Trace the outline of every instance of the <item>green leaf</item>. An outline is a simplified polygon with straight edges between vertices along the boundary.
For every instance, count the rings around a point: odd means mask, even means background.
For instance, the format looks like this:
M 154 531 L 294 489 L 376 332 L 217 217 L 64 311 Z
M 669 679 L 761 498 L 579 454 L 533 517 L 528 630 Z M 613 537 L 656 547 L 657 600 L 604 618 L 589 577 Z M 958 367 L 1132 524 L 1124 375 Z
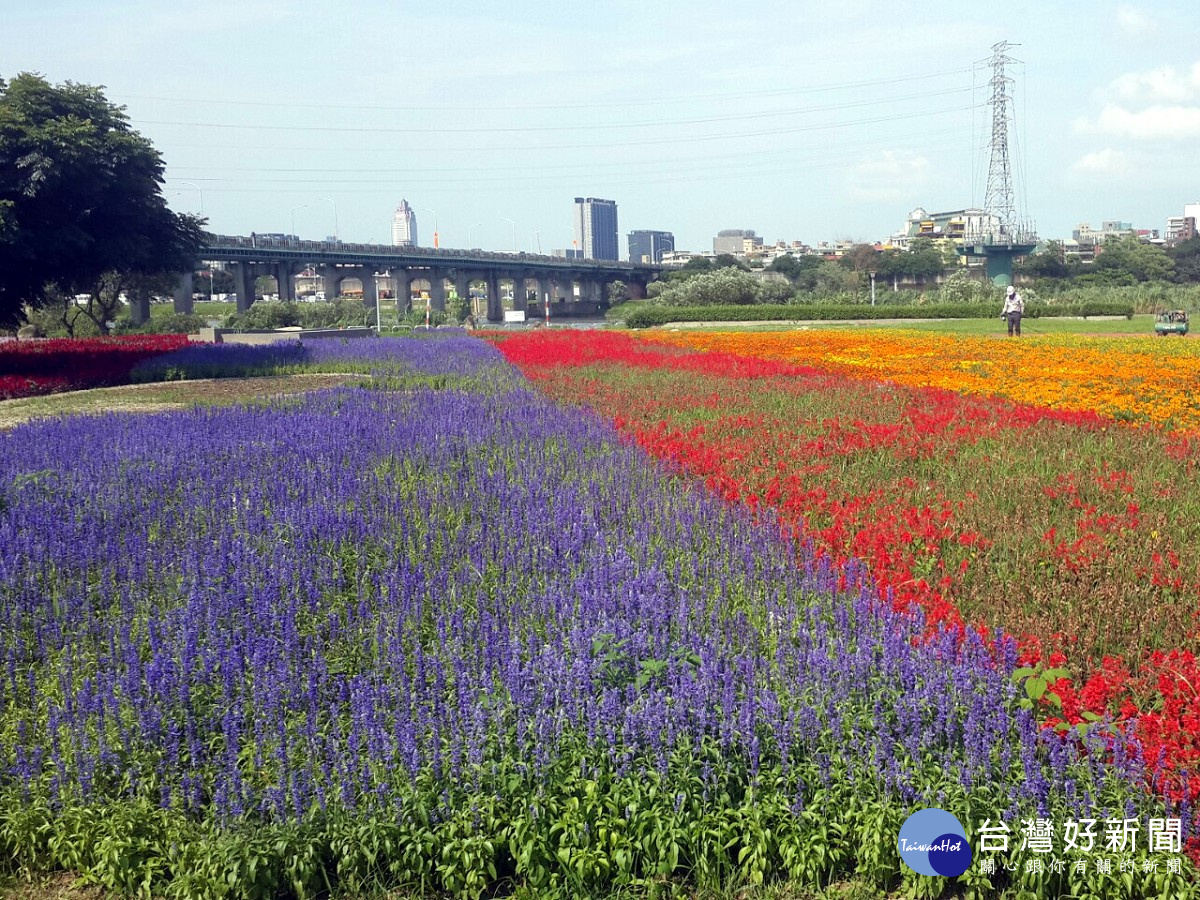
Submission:
M 1032 700 L 1038 700 L 1045 694 L 1047 687 L 1047 682 L 1044 678 L 1038 677 L 1031 677 L 1025 683 L 1025 690 L 1028 697 Z

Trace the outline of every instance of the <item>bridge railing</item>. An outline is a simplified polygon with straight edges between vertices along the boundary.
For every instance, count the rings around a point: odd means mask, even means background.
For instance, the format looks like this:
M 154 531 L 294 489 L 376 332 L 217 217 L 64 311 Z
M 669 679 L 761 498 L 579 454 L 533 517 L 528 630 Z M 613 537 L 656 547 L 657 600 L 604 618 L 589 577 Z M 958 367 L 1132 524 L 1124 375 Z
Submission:
M 654 266 L 637 265 L 610 260 L 575 260 L 550 255 L 521 252 L 503 252 L 440 248 L 411 247 L 341 242 L 301 240 L 296 238 L 253 234 L 249 236 L 233 235 L 208 235 L 204 251 L 214 252 L 224 249 L 286 251 L 331 254 L 346 253 L 382 257 L 415 257 L 452 260 L 469 259 L 492 262 L 509 262 L 518 261 L 619 269 L 658 269 Z

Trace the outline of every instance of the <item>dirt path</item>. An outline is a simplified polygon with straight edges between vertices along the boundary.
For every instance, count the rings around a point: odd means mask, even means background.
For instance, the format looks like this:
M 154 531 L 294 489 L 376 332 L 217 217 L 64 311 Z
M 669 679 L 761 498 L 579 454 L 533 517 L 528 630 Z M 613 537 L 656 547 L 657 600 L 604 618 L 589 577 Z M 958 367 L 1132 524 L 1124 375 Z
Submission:
M 11 400 L 0 402 L 0 429 L 7 429 L 37 418 L 84 413 L 119 412 L 147 412 L 186 408 L 201 405 L 225 405 L 299 393 L 353 383 L 366 376 L 352 374 L 294 374 L 290 375 L 152 383 L 103 388 Z

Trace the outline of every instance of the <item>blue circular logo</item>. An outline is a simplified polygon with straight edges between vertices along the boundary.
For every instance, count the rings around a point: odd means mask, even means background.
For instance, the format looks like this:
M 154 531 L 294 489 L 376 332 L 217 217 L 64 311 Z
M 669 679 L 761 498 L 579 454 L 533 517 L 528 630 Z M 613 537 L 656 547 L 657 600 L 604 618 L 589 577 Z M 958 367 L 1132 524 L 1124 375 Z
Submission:
M 930 876 L 956 877 L 964 873 L 971 865 L 973 854 L 966 837 L 964 828 L 955 816 L 939 808 L 928 808 L 912 814 L 905 822 L 900 831 L 898 842 L 898 848 L 902 861 L 911 869 L 919 874 Z

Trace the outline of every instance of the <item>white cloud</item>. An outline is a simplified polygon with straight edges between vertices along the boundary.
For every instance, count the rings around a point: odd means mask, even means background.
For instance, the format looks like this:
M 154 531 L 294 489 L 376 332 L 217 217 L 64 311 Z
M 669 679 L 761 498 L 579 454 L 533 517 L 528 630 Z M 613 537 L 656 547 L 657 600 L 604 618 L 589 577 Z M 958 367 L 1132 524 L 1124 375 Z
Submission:
M 1105 134 L 1139 140 L 1182 140 L 1200 137 L 1200 106 L 1170 106 L 1154 105 L 1135 111 L 1111 104 L 1103 109 L 1095 124 L 1094 129 Z
M 1128 34 L 1144 34 L 1155 30 L 1155 23 L 1143 12 L 1138 8 L 1128 5 L 1122 5 L 1117 12 L 1117 21 L 1120 28 Z
M 1106 103 L 1097 117 L 1076 119 L 1072 126 L 1077 133 L 1101 134 L 1136 141 L 1171 141 L 1190 140 L 1200 137 L 1200 60 L 1187 67 L 1179 68 L 1169 65 L 1150 70 L 1125 73 L 1111 81 L 1107 87 Z
M 887 150 L 867 162 L 861 163 L 850 170 L 849 194 L 854 200 L 870 202 L 889 202 L 912 201 L 912 197 L 919 197 L 930 181 L 932 166 L 928 158 L 917 152 L 905 150 Z
M 1070 172 L 1075 175 L 1086 176 L 1118 176 L 1126 174 L 1131 170 L 1129 159 L 1125 153 L 1109 148 L 1089 153 L 1077 160 L 1070 168 Z
M 1195 62 L 1190 69 L 1180 70 L 1170 65 L 1149 71 L 1128 73 L 1120 76 L 1110 84 L 1117 99 L 1127 102 L 1156 102 L 1179 103 L 1200 98 L 1200 62 Z

